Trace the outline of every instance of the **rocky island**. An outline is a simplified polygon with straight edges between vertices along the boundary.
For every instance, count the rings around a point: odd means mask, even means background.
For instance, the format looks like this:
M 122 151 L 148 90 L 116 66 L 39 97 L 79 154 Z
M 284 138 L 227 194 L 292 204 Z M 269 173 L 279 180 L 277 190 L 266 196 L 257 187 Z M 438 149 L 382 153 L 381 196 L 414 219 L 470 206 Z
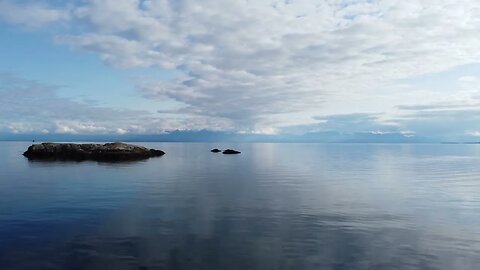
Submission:
M 226 154 L 239 154 L 242 152 L 230 149 L 227 149 L 225 150 L 221 153 Z
M 116 142 L 117 143 L 95 144 L 85 144 L 63 143 L 44 143 L 31 145 L 23 155 L 29 159 L 34 160 L 67 160 L 80 161 L 87 160 L 111 162 L 139 160 L 162 156 L 166 153 L 162 151 L 154 149 L 150 149 L 140 146 Z
M 212 149 L 211 152 L 214 153 L 232 154 L 239 154 L 242 152 L 234 150 L 230 149 L 227 149 L 223 151 L 219 149 L 215 148 L 216 149 Z

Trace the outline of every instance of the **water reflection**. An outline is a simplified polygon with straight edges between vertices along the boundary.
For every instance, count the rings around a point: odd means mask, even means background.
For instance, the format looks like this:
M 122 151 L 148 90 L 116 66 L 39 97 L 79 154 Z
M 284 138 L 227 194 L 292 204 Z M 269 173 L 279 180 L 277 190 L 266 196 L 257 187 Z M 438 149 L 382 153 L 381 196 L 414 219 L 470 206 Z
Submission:
M 27 159 L 30 167 L 72 167 L 82 165 L 85 163 L 86 167 L 89 167 L 95 164 L 101 167 L 108 167 L 117 168 L 135 166 L 139 164 L 149 162 L 146 160 L 135 160 L 113 161 L 99 161 L 81 160 L 77 161 L 73 160 L 66 160 L 50 159 L 52 160 L 44 159 L 40 160 L 31 159 Z M 84 166 L 79 166 L 82 167 Z
M 398 269 L 475 269 L 480 261 L 480 235 L 478 231 L 480 200 L 479 155 L 478 146 L 446 145 L 365 145 L 263 144 L 225 145 L 201 144 L 155 144 L 151 146 L 166 150 L 168 156 L 125 166 L 107 165 L 94 162 L 70 163 L 31 163 L 10 154 L 19 152 L 20 144 L 4 144 L 8 155 L 0 154 L 0 164 L 11 163 L 0 171 L 0 269 Z M 233 147 L 242 151 L 240 156 L 212 155 L 209 150 L 216 147 L 222 148 Z

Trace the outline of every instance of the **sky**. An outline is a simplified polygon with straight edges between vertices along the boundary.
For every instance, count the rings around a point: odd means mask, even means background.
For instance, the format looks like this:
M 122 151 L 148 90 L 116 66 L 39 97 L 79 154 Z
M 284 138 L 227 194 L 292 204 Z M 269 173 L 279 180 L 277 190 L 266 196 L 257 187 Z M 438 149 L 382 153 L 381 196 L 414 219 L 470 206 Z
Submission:
M 480 2 L 472 0 L 234 0 L 4 0 L 0 0 L 0 137 L 21 138 L 31 134 L 50 136 L 127 136 L 188 134 L 187 138 L 222 134 L 239 138 L 282 138 L 286 140 L 365 141 L 480 141 Z

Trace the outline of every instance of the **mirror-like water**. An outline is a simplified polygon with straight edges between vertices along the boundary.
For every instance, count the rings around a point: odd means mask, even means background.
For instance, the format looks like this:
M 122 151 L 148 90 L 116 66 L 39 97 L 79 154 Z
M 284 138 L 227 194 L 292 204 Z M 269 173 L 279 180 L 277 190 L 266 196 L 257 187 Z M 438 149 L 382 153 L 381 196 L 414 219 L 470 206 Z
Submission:
M 0 142 L 0 269 L 161 269 L 254 270 L 295 269 L 477 269 L 480 264 L 480 145 L 388 145 L 366 144 L 212 144 L 190 143 L 139 143 L 168 152 L 164 157 L 134 163 L 60 162 L 30 162 L 21 156 L 28 143 Z M 242 154 L 232 156 L 210 153 L 210 149 L 215 147 L 241 149 Z

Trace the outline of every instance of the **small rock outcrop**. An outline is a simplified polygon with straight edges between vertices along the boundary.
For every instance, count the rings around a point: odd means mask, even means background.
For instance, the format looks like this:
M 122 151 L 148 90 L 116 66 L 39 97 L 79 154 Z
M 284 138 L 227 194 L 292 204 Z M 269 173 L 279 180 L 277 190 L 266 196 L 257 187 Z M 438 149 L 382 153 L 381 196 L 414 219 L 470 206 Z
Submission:
M 214 149 L 212 149 L 211 152 L 216 153 L 222 152 L 222 151 L 216 148 Z
M 36 160 L 72 160 L 77 161 L 88 160 L 112 162 L 119 161 L 127 161 L 147 159 L 153 157 L 163 156 L 165 152 L 154 149 L 150 149 L 140 146 L 122 143 L 118 143 L 95 144 L 54 143 L 44 143 L 31 145 L 23 155 L 29 159 Z
M 227 149 L 225 150 L 221 153 L 226 154 L 239 154 L 242 152 L 230 149 Z

